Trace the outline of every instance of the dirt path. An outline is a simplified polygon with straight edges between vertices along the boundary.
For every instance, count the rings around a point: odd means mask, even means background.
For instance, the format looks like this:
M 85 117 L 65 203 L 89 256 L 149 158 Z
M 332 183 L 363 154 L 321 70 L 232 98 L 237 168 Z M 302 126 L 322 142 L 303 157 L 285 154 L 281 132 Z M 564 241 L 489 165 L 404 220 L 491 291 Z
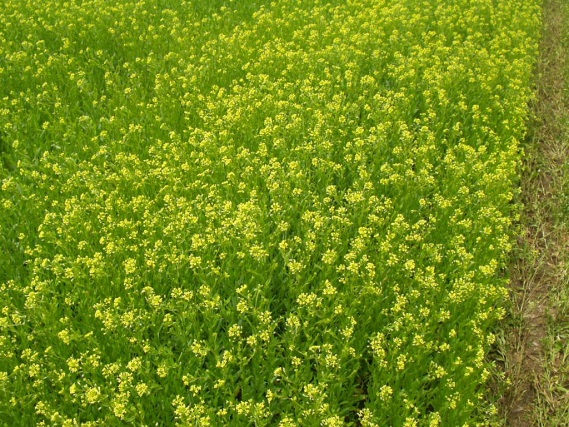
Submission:
M 511 385 L 503 400 L 504 413 L 508 426 L 514 427 L 547 426 L 555 427 L 569 424 L 558 424 L 552 411 L 559 406 L 559 396 L 550 380 L 560 368 L 559 361 L 552 360 L 550 348 L 554 343 L 551 334 L 551 321 L 555 322 L 558 309 L 552 297 L 562 286 L 566 286 L 568 277 L 566 269 L 569 264 L 569 230 L 560 205 L 563 199 L 564 185 L 567 181 L 565 164 L 569 163 L 569 149 L 567 139 L 568 104 L 565 93 L 567 86 L 566 78 L 568 61 L 566 41 L 567 27 L 567 7 L 563 0 L 544 0 L 544 25 L 540 60 L 538 68 L 537 97 L 532 107 L 535 118 L 530 131 L 530 145 L 527 149 L 522 189 L 523 210 L 521 221 L 522 232 L 512 269 L 512 324 L 506 334 L 505 353 L 505 363 L 506 373 Z

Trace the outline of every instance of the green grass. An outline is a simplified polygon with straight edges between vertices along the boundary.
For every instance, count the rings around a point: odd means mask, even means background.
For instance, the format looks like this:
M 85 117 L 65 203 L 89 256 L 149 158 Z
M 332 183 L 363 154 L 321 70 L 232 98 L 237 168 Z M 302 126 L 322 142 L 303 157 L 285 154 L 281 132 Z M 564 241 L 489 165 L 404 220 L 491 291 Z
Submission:
M 2 154 L 0 206 L 0 383 L 0 424 L 8 426 L 50 425 L 343 426 L 485 426 L 497 421 L 496 408 L 487 401 L 487 381 L 493 368 L 486 356 L 494 344 L 493 326 L 504 316 L 507 295 L 505 269 L 509 253 L 520 158 L 519 141 L 524 137 L 540 21 L 537 1 L 395 1 L 160 2 L 46 1 L 41 8 L 24 0 L 10 0 L 0 5 L 0 147 Z
M 569 232 L 568 190 L 569 186 L 568 152 L 569 146 L 569 125 L 567 87 L 569 80 L 569 61 L 566 53 L 569 46 L 569 9 L 565 1 L 550 0 L 544 3 L 544 18 L 540 60 L 537 69 L 537 95 L 533 105 L 534 120 L 530 129 L 530 136 L 526 150 L 522 197 L 525 205 L 520 224 L 520 242 L 512 264 L 513 278 L 513 302 L 509 324 L 505 331 L 505 339 L 500 345 L 502 356 L 511 385 L 505 397 L 503 406 L 507 425 L 515 427 L 537 426 L 542 427 L 569 425 L 569 415 L 567 353 L 567 339 L 569 328 L 569 284 L 567 247 Z
M 569 158 L 567 154 L 569 150 L 569 115 L 566 110 L 569 105 L 569 63 L 566 52 L 569 47 L 569 5 L 562 3 L 561 9 L 563 25 L 560 44 L 557 48 L 563 57 L 563 67 L 562 72 L 564 86 L 560 87 L 558 111 L 555 115 L 558 129 L 557 140 L 552 148 L 555 161 L 549 166 L 553 179 L 553 194 L 551 206 L 552 225 L 555 235 L 553 251 L 558 263 L 551 267 L 556 272 L 557 280 L 553 282 L 548 301 L 548 315 L 547 334 L 544 341 L 544 368 L 541 380 L 542 386 L 537 397 L 536 416 L 539 426 L 569 426 L 569 263 L 567 253 L 569 230 Z

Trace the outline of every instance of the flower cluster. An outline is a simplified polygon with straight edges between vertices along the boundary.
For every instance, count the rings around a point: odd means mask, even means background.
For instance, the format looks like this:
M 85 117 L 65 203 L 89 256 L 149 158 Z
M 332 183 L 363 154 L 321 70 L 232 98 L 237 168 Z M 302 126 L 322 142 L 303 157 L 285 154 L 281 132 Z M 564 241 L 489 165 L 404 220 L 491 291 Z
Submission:
M 504 315 L 505 286 L 502 274 L 516 211 L 512 206 L 540 23 L 538 1 L 303 0 L 158 2 L 133 0 L 65 2 L 45 0 L 41 8 L 27 0 L 5 0 L 0 7 L 0 281 L 0 423 L 8 425 L 97 426 L 131 425 L 238 426 L 473 426 L 491 423 L 493 411 L 483 395 L 491 367 L 485 356 L 495 340 L 490 328 Z

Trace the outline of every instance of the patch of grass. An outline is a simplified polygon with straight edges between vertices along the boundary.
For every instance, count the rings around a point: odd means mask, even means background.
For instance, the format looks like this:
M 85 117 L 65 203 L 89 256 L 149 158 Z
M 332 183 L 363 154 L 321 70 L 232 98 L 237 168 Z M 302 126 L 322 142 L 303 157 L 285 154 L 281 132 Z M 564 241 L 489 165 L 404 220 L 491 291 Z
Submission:
M 569 315 L 569 161 L 569 62 L 567 54 L 569 46 L 569 9 L 565 1 L 551 0 L 544 3 L 544 27 L 541 48 L 541 57 L 538 68 L 537 97 L 533 105 L 534 123 L 530 128 L 530 136 L 526 156 L 522 196 L 524 207 L 521 220 L 521 236 L 512 267 L 512 304 L 509 322 L 502 344 L 502 357 L 510 386 L 502 405 L 507 425 L 514 427 L 545 427 L 569 425 Z

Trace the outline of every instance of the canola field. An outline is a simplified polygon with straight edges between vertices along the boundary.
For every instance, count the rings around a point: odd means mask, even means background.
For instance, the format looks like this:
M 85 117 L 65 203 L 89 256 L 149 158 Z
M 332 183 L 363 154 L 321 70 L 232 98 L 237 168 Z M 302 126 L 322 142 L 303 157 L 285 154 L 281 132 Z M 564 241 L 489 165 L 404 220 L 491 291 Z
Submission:
M 496 408 L 488 398 L 494 326 L 504 317 L 507 293 L 505 269 L 517 214 L 515 198 L 540 30 L 540 3 L 536 0 L 193 0 L 83 0 L 4 0 L 0 8 L 0 426 L 255 426 L 470 427 L 497 424 Z

